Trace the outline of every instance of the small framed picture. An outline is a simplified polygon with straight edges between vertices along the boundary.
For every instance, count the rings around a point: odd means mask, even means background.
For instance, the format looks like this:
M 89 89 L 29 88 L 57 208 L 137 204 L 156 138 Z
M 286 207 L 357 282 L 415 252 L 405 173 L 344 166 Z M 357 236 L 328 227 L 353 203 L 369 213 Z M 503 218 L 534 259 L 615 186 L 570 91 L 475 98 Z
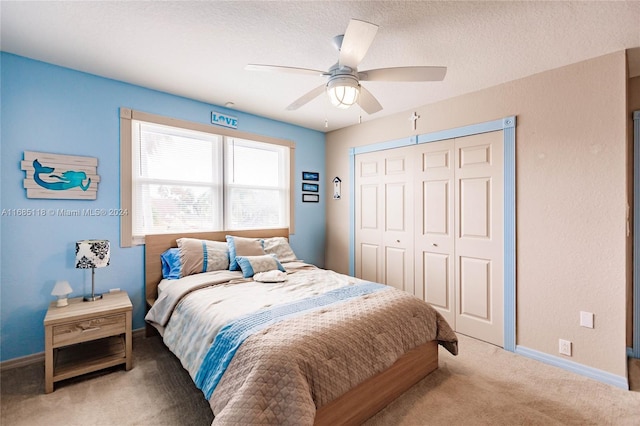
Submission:
M 319 195 L 317 194 L 307 194 L 303 193 L 302 196 L 302 201 L 305 202 L 315 202 L 315 203 L 319 202 Z
M 317 172 L 307 172 L 303 171 L 302 174 L 302 180 L 315 181 L 319 181 L 319 173 Z
M 315 184 L 303 182 L 302 185 L 302 191 L 317 192 L 319 192 L 319 185 L 317 184 Z

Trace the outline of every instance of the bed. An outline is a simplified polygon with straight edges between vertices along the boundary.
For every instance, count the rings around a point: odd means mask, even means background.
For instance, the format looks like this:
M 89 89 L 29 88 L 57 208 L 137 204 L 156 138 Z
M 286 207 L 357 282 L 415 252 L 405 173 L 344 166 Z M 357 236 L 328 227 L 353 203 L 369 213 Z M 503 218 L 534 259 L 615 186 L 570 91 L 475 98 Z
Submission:
M 318 268 L 298 260 L 277 262 L 286 272 L 286 282 L 259 283 L 248 276 L 244 267 L 249 259 L 257 272 L 262 270 L 258 258 L 235 253 L 241 270 L 235 273 L 224 270 L 191 275 L 172 281 L 163 280 L 161 256 L 167 249 L 177 247 L 177 239 L 185 239 L 226 242 L 226 235 L 233 235 L 237 245 L 245 239 L 288 239 L 288 228 L 263 230 L 151 235 L 146 236 L 145 263 L 148 334 L 158 331 L 209 401 L 215 417 L 212 424 L 361 424 L 438 367 L 438 344 L 457 354 L 457 338 L 444 319 L 425 303 L 399 290 Z M 263 323 L 257 324 L 256 317 L 265 318 Z M 406 330 L 406 335 L 399 336 L 398 329 Z M 233 348 L 224 354 L 220 348 Z M 238 329 L 245 337 L 237 338 Z

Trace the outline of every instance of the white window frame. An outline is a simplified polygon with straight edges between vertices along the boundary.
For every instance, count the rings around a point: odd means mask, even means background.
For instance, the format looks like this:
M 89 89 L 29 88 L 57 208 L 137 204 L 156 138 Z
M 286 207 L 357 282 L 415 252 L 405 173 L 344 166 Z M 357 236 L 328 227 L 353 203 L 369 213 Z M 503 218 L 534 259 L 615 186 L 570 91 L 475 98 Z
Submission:
M 144 236 L 133 236 L 133 194 L 132 163 L 133 159 L 132 150 L 132 121 L 138 121 L 213 134 L 224 137 L 228 137 L 288 147 L 289 152 L 288 188 L 289 194 L 288 213 L 287 217 L 290 235 L 294 233 L 294 187 L 293 183 L 294 175 L 295 143 L 289 140 L 279 139 L 226 128 L 181 120 L 134 110 L 122 107 L 120 111 L 120 201 L 121 209 L 130 213 L 121 217 L 120 247 L 129 247 L 144 244 Z

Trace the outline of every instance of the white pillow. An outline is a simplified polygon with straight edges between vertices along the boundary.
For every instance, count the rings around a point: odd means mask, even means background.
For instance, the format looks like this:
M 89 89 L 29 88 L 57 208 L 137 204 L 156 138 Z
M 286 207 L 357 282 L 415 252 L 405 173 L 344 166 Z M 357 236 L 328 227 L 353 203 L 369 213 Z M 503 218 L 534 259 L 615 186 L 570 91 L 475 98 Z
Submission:
M 290 262 L 298 260 L 296 256 L 289 244 L 287 238 L 283 237 L 272 237 L 264 239 L 264 249 L 265 253 L 269 254 L 273 254 L 277 257 L 280 262 Z
M 236 236 L 227 235 L 226 237 L 229 253 L 229 270 L 234 271 L 238 271 L 242 269 L 237 262 L 237 256 L 257 256 L 265 254 L 264 247 L 262 239 L 238 237 Z
M 269 283 L 283 282 L 286 281 L 287 276 L 286 272 L 283 272 L 279 270 L 270 270 L 272 271 L 262 272 L 256 273 L 253 277 L 254 281 Z

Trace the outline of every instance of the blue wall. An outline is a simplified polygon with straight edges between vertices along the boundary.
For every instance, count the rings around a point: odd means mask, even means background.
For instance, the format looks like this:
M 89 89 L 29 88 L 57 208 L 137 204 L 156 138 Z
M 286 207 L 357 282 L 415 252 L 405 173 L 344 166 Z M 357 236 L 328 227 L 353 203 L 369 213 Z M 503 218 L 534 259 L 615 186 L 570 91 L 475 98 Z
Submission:
M 324 198 L 318 203 L 301 203 L 301 171 L 320 171 L 322 185 L 330 184 L 326 179 L 324 134 L 316 131 L 88 74 L 1 52 L 0 208 L 5 212 L 1 217 L 0 277 L 1 347 L 0 361 L 42 352 L 44 348 L 43 319 L 49 303 L 54 299 L 50 294 L 56 279 L 67 279 L 74 290 L 72 297 L 90 293 L 91 271 L 74 269 L 74 245 L 76 240 L 94 238 L 109 239 L 112 243 L 111 266 L 96 270 L 96 290 L 101 292 L 118 287 L 128 292 L 134 305 L 133 329 L 144 327 L 144 247 L 119 248 L 119 217 L 18 217 L 10 214 L 10 209 L 107 209 L 119 207 L 119 107 L 126 107 L 136 110 L 202 123 L 209 123 L 212 109 L 238 117 L 238 130 L 295 141 L 295 218 L 296 234 L 291 236 L 291 244 L 298 257 L 320 266 L 324 265 L 325 219 Z M 24 177 L 20 165 L 24 150 L 97 157 L 100 182 L 96 201 L 27 199 L 22 184 Z

